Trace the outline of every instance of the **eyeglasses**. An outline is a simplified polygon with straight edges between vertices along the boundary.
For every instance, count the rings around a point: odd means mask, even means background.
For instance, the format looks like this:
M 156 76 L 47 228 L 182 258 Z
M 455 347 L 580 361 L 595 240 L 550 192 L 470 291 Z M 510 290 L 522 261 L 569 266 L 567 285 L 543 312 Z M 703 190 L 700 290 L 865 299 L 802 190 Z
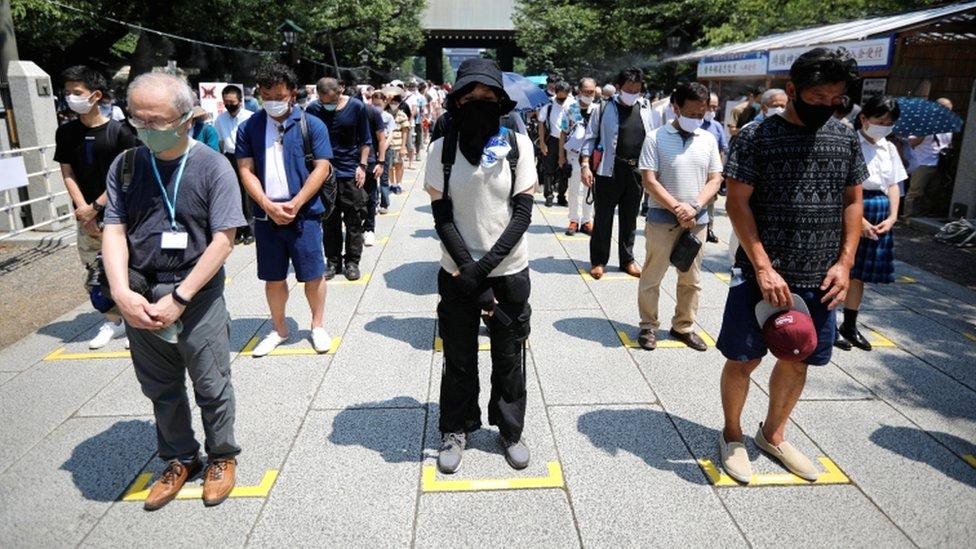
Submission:
M 188 116 L 192 113 L 188 112 L 168 121 L 155 121 L 149 122 L 130 115 L 129 122 L 134 129 L 143 129 L 147 128 L 159 131 L 164 131 L 172 129 L 177 125 L 186 121 Z

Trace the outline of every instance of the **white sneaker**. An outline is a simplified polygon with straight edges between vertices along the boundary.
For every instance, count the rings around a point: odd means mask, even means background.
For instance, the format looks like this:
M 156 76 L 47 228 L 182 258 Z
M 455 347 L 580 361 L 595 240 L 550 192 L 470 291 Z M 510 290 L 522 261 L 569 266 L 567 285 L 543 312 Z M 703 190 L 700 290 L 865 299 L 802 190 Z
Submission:
M 374 246 L 376 244 L 376 240 L 374 232 L 370 231 L 364 232 L 364 245 L 368 247 Z
M 311 338 L 313 347 L 316 352 L 321 354 L 326 353 L 330 350 L 332 343 L 332 338 L 324 327 L 317 327 L 312 329 L 311 334 Z
M 388 208 L 384 207 L 379 207 L 377 211 L 380 215 L 384 215 L 388 213 Z
M 108 344 L 111 340 L 124 334 L 125 332 L 124 322 L 120 321 L 117 323 L 107 322 L 103 323 L 95 337 L 89 342 L 89 348 L 93 350 L 101 348 Z
M 130 343 L 128 338 L 125 338 L 124 341 L 124 349 L 129 350 L 130 348 Z
M 252 352 L 252 357 L 263 357 L 269 354 L 282 343 L 289 339 L 286 337 L 281 337 L 276 331 L 272 330 L 254 349 Z

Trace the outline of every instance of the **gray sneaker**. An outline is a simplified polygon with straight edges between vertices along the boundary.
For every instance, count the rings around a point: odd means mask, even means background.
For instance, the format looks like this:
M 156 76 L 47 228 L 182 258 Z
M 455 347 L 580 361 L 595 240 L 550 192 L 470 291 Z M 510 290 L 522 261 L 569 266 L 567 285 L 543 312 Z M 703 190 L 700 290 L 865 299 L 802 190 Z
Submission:
M 523 438 L 515 442 L 511 442 L 500 436 L 500 440 L 504 448 L 505 459 L 511 467 L 518 470 L 526 468 L 529 464 L 530 458 L 530 451 Z
M 439 452 L 437 462 L 438 468 L 442 473 L 449 474 L 455 473 L 460 467 L 466 443 L 466 434 L 462 432 L 449 432 L 442 435 L 442 445 Z

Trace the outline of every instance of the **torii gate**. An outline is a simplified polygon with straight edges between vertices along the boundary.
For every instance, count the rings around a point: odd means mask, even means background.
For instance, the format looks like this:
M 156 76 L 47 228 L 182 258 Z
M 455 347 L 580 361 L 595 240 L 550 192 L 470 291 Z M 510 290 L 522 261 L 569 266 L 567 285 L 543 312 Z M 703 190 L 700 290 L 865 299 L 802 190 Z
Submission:
M 514 58 L 520 51 L 515 43 L 515 31 L 512 19 L 516 0 L 429 0 L 421 19 L 426 39 L 420 53 L 425 56 L 427 79 L 436 82 L 443 81 L 442 48 L 451 47 L 495 48 L 497 52 L 497 61 L 503 71 L 512 71 Z

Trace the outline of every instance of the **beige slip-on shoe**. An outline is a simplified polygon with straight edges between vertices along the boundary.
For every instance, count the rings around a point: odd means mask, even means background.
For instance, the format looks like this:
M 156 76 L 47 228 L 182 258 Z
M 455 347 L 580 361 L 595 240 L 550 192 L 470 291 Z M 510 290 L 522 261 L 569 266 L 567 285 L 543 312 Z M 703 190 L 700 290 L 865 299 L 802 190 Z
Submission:
M 794 474 L 811 482 L 818 480 L 819 471 L 811 460 L 785 440 L 777 446 L 773 445 L 766 440 L 762 428 L 763 424 L 761 422 L 758 431 L 755 437 L 755 441 L 758 447 L 781 462 L 784 466 Z
M 751 480 L 752 474 L 752 470 L 751 465 L 746 447 L 741 441 L 726 442 L 723 434 L 720 430 L 718 438 L 722 466 L 728 475 L 739 482 L 748 484 Z

